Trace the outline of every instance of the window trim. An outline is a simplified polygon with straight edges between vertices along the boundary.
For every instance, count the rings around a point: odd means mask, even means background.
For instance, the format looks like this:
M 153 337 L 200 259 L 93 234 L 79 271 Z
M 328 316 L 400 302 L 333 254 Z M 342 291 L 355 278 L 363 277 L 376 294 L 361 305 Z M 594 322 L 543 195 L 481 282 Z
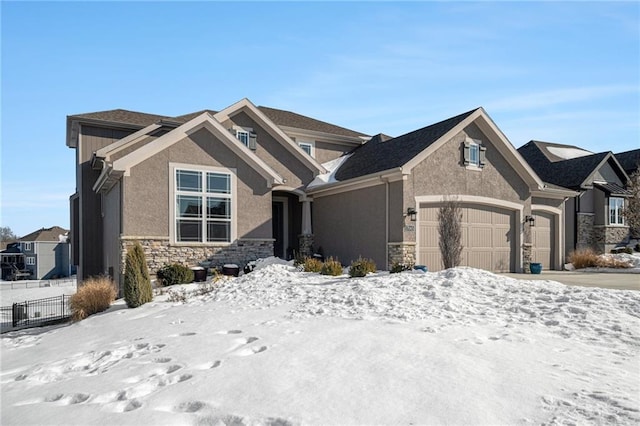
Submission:
M 473 139 L 469 137 L 466 137 L 462 146 L 463 152 L 463 164 L 468 170 L 481 171 L 486 164 L 485 154 L 486 150 L 486 146 L 484 146 L 481 140 Z M 477 152 L 477 157 L 472 161 L 472 152 Z
M 169 163 L 170 174 L 169 185 L 169 230 L 170 244 L 174 245 L 193 246 L 228 246 L 234 242 L 237 238 L 237 183 L 236 170 L 229 168 L 178 163 Z M 201 241 L 178 241 L 176 201 L 178 195 L 192 195 L 202 197 L 203 204 L 203 208 L 201 220 L 203 225 Z M 230 228 L 229 241 L 206 241 L 207 216 L 206 212 L 207 198 L 228 198 L 230 201 Z M 203 186 L 201 192 L 186 192 L 177 190 L 177 181 L 176 174 L 178 170 L 201 172 L 202 174 Z M 209 193 L 206 188 L 207 180 L 207 173 L 217 173 L 230 175 L 230 186 L 228 194 L 220 193 Z
M 625 219 L 623 213 L 625 203 L 625 199 L 622 197 L 618 197 L 610 196 L 608 202 L 608 222 L 610 226 L 625 226 Z M 619 205 L 612 206 L 612 203 L 614 200 L 620 202 Z M 612 217 L 616 219 L 612 222 Z
M 302 150 L 304 152 L 313 158 L 315 158 L 316 154 L 315 149 L 315 141 L 305 140 L 299 140 L 295 142 L 298 144 L 298 145 Z M 309 148 L 309 152 L 307 153 L 303 146 L 308 146 Z
M 25 265 L 31 266 L 35 266 L 36 264 L 36 260 L 35 256 L 26 256 L 25 259 Z
M 33 250 L 33 243 L 31 242 L 22 242 L 23 246 L 22 248 L 24 252 L 31 251 Z

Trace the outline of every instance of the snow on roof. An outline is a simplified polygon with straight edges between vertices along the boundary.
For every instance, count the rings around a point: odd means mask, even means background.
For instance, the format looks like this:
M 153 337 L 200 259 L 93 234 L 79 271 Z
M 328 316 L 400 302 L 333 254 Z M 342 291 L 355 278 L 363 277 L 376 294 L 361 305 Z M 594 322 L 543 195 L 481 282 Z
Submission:
M 309 183 L 307 187 L 308 189 L 328 184 L 337 182 L 335 175 L 343 163 L 350 158 L 352 154 L 348 154 L 342 156 L 338 158 L 322 164 L 322 166 L 329 172 L 316 176 L 313 181 Z
M 583 149 L 571 147 L 560 147 L 548 146 L 547 149 L 550 153 L 561 158 L 566 159 L 572 159 L 592 155 L 593 153 L 589 151 Z

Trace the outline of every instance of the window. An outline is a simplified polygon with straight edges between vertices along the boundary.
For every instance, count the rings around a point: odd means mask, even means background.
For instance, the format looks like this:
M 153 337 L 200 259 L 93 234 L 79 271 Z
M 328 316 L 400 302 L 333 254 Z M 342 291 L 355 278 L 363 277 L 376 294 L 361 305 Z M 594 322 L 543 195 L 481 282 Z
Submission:
M 188 170 L 176 168 L 175 173 L 175 242 L 195 242 L 199 243 L 214 242 L 231 242 L 232 208 L 232 174 L 227 172 Z
M 228 130 L 243 144 L 252 150 L 257 150 L 257 134 L 253 132 L 253 128 L 246 128 L 242 127 L 234 126 L 234 128 Z
M 35 257 L 31 256 L 27 256 L 26 259 L 26 265 L 35 265 Z
M 236 134 L 237 139 L 241 141 L 244 145 L 248 147 L 249 145 L 249 132 L 242 130 L 238 130 L 237 129 Z
M 483 168 L 485 164 L 485 157 L 486 147 L 478 140 L 467 138 L 463 145 L 463 161 L 464 165 L 471 169 L 476 169 Z
M 313 152 L 315 147 L 313 142 L 304 142 L 300 141 L 299 143 L 298 141 L 298 146 L 311 157 L 315 157 L 315 152 Z
M 624 218 L 622 214 L 624 206 L 624 199 L 616 197 L 609 197 L 609 225 L 624 225 Z
M 32 251 L 32 243 L 30 242 L 24 242 L 23 245 L 23 251 Z

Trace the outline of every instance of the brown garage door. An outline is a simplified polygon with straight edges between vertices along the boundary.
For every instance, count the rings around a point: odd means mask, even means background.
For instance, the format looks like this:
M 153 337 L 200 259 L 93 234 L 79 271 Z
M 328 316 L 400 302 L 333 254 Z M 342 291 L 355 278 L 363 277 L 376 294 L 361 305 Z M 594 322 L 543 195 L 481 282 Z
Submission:
M 533 214 L 535 218 L 535 225 L 531 228 L 532 254 L 532 262 L 542 263 L 543 269 L 547 270 L 554 269 L 554 264 L 553 259 L 554 255 L 553 244 L 555 232 L 554 214 L 538 211 L 534 211 Z
M 461 266 L 466 266 L 498 272 L 515 271 L 514 212 L 509 210 L 488 206 L 461 203 L 462 213 L 462 241 L 463 249 Z M 427 265 L 430 271 L 435 271 L 443 269 L 439 246 L 438 221 L 437 219 L 439 204 L 427 204 L 420 207 L 419 220 L 418 263 Z

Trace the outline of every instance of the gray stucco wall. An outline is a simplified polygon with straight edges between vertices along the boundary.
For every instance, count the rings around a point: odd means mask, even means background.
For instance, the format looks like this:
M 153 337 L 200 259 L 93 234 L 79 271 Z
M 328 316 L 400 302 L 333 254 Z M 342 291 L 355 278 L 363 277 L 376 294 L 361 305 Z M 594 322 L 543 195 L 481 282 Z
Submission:
M 324 163 L 335 159 L 347 152 L 349 152 L 355 148 L 355 146 L 348 146 L 340 144 L 333 144 L 328 142 L 322 141 L 315 141 L 315 159 L 320 163 Z
M 347 265 L 360 256 L 371 258 L 376 262 L 378 269 L 386 269 L 386 248 L 385 231 L 386 227 L 385 208 L 386 195 L 385 184 L 330 196 L 314 197 L 313 207 L 315 248 L 322 247 L 325 256 L 337 256 L 342 263 Z
M 624 185 L 624 183 L 617 174 L 609 162 L 607 162 L 595 172 L 593 180 L 596 181 L 605 181 L 611 183 L 615 183 L 619 185 Z
M 574 197 L 567 200 L 564 205 L 564 213 L 565 247 L 565 258 L 575 249 L 576 245 L 576 211 L 577 197 Z
M 475 124 L 471 124 L 461 132 L 444 144 L 421 163 L 414 168 L 404 187 L 404 212 L 409 207 L 416 207 L 414 197 L 429 195 L 468 195 L 485 197 L 517 203 L 524 206 L 523 215 L 530 214 L 530 194 L 528 186 L 490 141 Z M 467 136 L 481 141 L 486 147 L 486 162 L 481 171 L 470 170 L 465 167 L 462 160 L 462 148 L 464 141 Z M 415 232 L 404 231 L 404 241 L 415 241 Z
M 232 122 L 239 126 L 251 128 L 257 135 L 257 144 L 256 155 L 277 172 L 281 176 L 287 180 L 287 186 L 297 188 L 307 184 L 314 178 L 313 172 L 306 167 L 299 159 L 266 131 L 244 112 L 241 112 L 231 117 Z
M 597 188 L 592 189 L 593 195 L 593 210 L 595 214 L 594 221 L 594 225 L 609 225 L 608 212 L 608 199 L 603 191 Z
M 595 213 L 594 204 L 594 189 L 588 189 L 581 193 L 579 197 L 579 212 L 584 213 Z
M 54 277 L 68 276 L 69 272 L 69 244 L 65 243 L 45 241 L 34 242 L 34 246 L 36 254 L 36 266 L 33 272 L 33 279 L 50 279 Z
M 271 217 L 271 193 L 265 178 L 258 174 L 255 170 L 206 130 L 202 129 L 189 137 L 178 142 L 132 168 L 130 176 L 124 177 L 123 212 L 122 234 L 129 236 L 169 236 L 170 195 L 170 163 L 180 163 L 201 166 L 223 167 L 236 170 L 237 182 L 236 204 L 237 232 L 238 238 L 272 238 Z

